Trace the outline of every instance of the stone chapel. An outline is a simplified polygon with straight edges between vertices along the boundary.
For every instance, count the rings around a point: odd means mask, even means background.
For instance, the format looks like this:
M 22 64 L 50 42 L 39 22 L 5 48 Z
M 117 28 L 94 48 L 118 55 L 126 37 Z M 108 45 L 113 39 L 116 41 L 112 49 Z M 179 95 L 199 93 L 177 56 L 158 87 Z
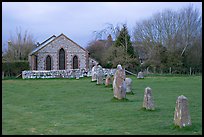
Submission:
M 56 37 L 55 35 L 52 36 L 40 44 L 38 43 L 36 48 L 29 54 L 29 59 L 30 69 L 33 70 L 60 70 L 79 69 L 89 70 L 94 64 L 97 64 L 97 61 L 89 57 L 89 52 L 85 49 L 80 46 L 76 43 L 63 34 L 60 34 L 60 35 Z

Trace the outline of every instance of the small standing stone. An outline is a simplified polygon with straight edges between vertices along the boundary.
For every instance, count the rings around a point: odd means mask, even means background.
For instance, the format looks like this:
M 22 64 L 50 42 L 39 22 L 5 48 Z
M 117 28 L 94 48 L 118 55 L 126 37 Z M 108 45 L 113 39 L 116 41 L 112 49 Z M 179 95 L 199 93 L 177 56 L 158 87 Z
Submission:
M 143 79 L 144 77 L 143 71 L 142 73 L 141 70 L 138 74 L 137 78 L 139 79 Z
M 191 124 L 191 120 L 189 111 L 188 106 L 188 99 L 184 96 L 182 95 L 177 98 L 175 110 L 174 115 L 174 124 L 180 127 L 181 128 L 186 126 L 190 126 Z
M 113 87 L 114 97 L 118 99 L 121 99 L 126 98 L 126 89 L 125 76 L 126 78 L 125 74 L 125 70 L 121 68 L 123 67 L 119 64 L 117 67 L 116 74 L 115 72 L 113 83 Z
M 105 81 L 105 86 L 109 86 L 111 83 L 111 76 L 108 74 Z
M 132 79 L 131 78 L 127 78 L 125 79 L 126 85 L 126 93 L 131 93 L 132 91 Z
M 152 91 L 153 90 L 149 87 L 145 88 L 144 96 L 143 107 L 147 109 L 148 110 L 154 110 L 155 108 L 153 100 Z

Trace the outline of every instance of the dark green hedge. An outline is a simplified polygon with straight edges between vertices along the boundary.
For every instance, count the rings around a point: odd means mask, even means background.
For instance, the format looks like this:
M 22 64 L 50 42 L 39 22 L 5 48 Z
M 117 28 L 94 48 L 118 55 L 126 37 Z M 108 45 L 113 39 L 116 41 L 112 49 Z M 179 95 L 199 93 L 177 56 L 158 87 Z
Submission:
M 4 76 L 12 77 L 13 76 L 17 76 L 23 72 L 21 71 L 28 70 L 29 70 L 29 62 L 27 61 L 17 61 L 13 62 L 2 62 L 2 71 L 4 72 Z

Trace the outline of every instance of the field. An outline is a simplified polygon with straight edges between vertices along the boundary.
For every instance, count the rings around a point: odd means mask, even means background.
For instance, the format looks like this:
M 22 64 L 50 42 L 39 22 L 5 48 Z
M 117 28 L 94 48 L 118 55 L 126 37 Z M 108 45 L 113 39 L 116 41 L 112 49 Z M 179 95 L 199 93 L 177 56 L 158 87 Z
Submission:
M 96 85 L 96 82 L 91 82 L 91 78 L 82 78 L 78 80 L 72 79 L 44 79 L 24 80 L 20 79 L 16 80 L 2 80 L 2 134 L 6 135 L 17 134 L 27 135 L 34 134 L 54 134 L 63 135 L 67 134 L 90 135 L 106 135 L 111 134 L 120 135 L 118 134 L 127 135 L 131 134 L 142 135 L 185 135 L 189 134 L 198 135 L 202 134 L 202 76 L 183 76 L 179 77 L 175 76 L 157 76 L 145 77 L 145 79 L 138 79 L 133 76 L 127 76 L 133 79 L 133 89 L 134 95 L 127 94 L 128 101 L 117 101 L 113 100 L 113 92 L 111 87 L 105 87 L 105 85 Z M 174 126 L 173 119 L 177 96 L 183 95 L 187 97 L 189 102 L 189 108 L 192 124 L 192 126 L 180 129 L 180 128 Z M 156 107 L 155 111 L 146 111 L 142 109 L 144 90 L 147 86 L 152 87 L 154 100 Z

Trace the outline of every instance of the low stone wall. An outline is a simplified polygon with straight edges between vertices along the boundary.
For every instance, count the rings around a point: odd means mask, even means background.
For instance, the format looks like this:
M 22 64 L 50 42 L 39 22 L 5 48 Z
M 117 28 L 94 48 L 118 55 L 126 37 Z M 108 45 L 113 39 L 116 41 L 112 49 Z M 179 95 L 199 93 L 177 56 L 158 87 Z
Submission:
M 22 77 L 23 79 L 38 78 L 69 78 L 84 77 L 84 76 L 86 77 L 90 77 L 91 75 L 91 71 L 88 71 L 76 69 L 72 69 L 68 70 L 57 70 L 41 71 L 22 71 Z M 110 74 L 108 75 L 114 75 L 115 71 L 115 69 L 107 69 L 103 68 L 104 72 L 104 75 Z

